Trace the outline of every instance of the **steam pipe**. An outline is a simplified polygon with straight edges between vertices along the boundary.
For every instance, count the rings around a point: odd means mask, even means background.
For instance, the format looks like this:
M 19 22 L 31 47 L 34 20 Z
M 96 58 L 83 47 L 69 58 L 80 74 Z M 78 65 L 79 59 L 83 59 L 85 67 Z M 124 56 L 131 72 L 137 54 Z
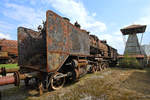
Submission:
M 4 85 L 11 84 L 15 83 L 15 77 L 13 76 L 3 76 L 5 77 L 0 77 L 0 86 Z
M 4 76 L 0 77 L 0 86 L 5 85 L 11 84 L 15 84 L 15 86 L 19 86 L 20 82 L 20 80 L 23 80 L 27 78 L 28 77 L 34 77 L 38 76 L 39 73 L 37 72 L 28 73 L 24 74 L 20 74 L 19 72 L 14 72 L 14 75 L 10 76 Z

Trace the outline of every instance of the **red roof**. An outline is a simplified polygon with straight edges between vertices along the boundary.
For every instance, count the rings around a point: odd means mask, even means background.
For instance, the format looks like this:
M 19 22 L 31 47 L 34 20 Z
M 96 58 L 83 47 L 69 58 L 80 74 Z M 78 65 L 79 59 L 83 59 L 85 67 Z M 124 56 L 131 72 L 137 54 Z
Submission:
M 0 39 L 0 46 L 1 46 L 14 47 L 15 48 L 16 47 L 17 49 L 17 41 L 16 40 L 12 40 Z

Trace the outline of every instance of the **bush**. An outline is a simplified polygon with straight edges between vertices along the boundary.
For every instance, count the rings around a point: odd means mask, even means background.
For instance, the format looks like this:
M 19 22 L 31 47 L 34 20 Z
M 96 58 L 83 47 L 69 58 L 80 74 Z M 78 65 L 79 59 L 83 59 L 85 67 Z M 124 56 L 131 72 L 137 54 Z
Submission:
M 127 54 L 123 56 L 125 57 L 119 61 L 119 66 L 125 68 L 141 68 L 141 66 L 137 59 L 135 58 L 137 57 L 129 57 Z

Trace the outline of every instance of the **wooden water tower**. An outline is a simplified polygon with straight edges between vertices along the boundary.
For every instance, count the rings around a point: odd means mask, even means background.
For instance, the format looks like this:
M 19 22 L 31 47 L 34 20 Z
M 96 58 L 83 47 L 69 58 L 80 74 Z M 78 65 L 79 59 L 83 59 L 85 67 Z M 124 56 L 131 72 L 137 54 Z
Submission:
M 123 36 L 129 35 L 128 36 L 128 38 L 126 42 L 125 43 L 125 48 L 124 55 L 126 54 L 130 56 L 131 57 L 136 57 L 136 58 L 140 63 L 140 64 L 144 65 L 144 60 L 146 55 L 144 51 L 141 47 L 142 37 L 143 39 L 143 34 L 142 34 L 140 44 L 137 36 L 137 34 L 141 33 L 144 33 L 146 28 L 146 25 L 131 25 L 122 29 L 121 30 Z

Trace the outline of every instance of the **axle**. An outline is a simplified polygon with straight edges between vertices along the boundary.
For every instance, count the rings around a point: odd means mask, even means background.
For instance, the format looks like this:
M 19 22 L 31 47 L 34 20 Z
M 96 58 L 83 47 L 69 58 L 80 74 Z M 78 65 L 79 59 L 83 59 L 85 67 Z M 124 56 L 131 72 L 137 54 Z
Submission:
M 36 72 L 28 73 L 24 74 L 20 74 L 17 70 L 17 72 L 14 72 L 14 75 L 8 76 L 4 76 L 0 77 L 0 86 L 5 85 L 11 84 L 15 84 L 15 86 L 19 86 L 20 82 L 20 80 L 24 80 L 24 79 L 32 77 L 37 76 L 38 73 Z

